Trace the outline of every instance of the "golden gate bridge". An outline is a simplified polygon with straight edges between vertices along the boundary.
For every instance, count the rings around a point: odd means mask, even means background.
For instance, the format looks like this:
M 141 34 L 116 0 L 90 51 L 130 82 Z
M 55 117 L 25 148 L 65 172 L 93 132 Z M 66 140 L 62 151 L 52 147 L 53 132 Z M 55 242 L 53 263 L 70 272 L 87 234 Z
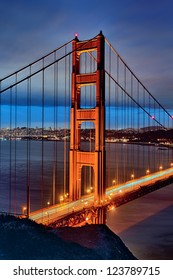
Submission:
M 173 116 L 157 100 L 147 89 L 128 66 L 101 32 L 90 40 L 80 41 L 77 37 L 46 55 L 0 80 L 0 194 L 1 212 L 16 215 L 26 216 L 38 222 L 58 226 L 77 225 L 85 223 L 105 223 L 105 212 L 139 195 L 144 194 L 146 189 L 155 189 L 165 181 L 170 181 L 173 174 L 172 126 Z

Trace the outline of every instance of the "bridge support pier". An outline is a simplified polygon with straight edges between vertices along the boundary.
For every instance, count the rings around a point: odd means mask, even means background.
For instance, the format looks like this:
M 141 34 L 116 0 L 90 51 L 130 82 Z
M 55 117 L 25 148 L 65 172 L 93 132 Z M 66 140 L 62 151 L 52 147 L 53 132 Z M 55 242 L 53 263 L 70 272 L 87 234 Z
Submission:
M 97 213 L 97 217 L 95 219 L 95 224 L 106 224 L 106 208 L 102 207 L 99 207 Z

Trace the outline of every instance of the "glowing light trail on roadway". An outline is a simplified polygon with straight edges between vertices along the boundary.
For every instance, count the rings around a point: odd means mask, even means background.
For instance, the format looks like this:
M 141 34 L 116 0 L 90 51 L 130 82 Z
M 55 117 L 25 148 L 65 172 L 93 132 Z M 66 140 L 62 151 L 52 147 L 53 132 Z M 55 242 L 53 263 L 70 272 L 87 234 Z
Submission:
M 53 205 L 33 212 L 31 212 L 29 218 L 39 223 L 48 224 L 54 221 L 64 217 L 74 212 L 82 211 L 84 207 L 85 208 L 88 208 L 95 205 L 98 206 L 94 201 L 94 197 L 92 194 L 87 196 L 81 198 L 81 199 L 76 201 Z M 134 179 L 124 184 L 110 187 L 106 189 L 106 197 L 111 195 L 111 200 L 115 199 L 120 192 L 124 192 L 123 193 L 122 195 L 129 192 L 133 190 L 136 190 L 147 185 L 151 184 L 151 185 L 162 179 L 166 179 L 173 175 L 173 168 L 168 168 L 170 169 L 162 170 L 160 171 L 155 173 L 144 176 L 138 179 Z M 104 206 L 104 201 L 103 204 Z

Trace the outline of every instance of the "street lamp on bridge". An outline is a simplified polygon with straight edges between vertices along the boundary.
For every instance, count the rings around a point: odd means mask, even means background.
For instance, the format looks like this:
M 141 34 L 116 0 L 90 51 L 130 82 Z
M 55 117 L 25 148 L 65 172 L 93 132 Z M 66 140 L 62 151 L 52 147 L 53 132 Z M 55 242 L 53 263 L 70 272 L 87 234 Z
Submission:
M 149 175 L 150 174 L 150 170 L 148 168 L 146 171 L 146 175 Z
M 113 181 L 112 179 L 112 183 L 114 186 L 116 182 L 115 178 Z
M 159 167 L 160 172 L 163 168 L 163 166 L 161 164 Z
M 25 207 L 24 205 L 22 208 L 22 213 L 24 216 L 27 209 L 26 205 Z

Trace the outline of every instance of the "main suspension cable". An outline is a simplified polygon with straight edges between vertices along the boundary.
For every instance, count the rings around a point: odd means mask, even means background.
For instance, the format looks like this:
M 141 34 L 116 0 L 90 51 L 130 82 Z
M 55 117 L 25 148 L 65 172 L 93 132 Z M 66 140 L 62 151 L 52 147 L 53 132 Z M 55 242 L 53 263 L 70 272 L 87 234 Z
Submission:
M 15 83 L 14 83 L 9 86 L 8 86 L 0 91 L 0 94 L 11 88 L 16 85 L 21 83 L 29 78 L 33 77 L 34 76 L 42 71 L 46 70 L 46 69 L 55 64 L 55 63 L 60 61 L 66 57 L 70 55 L 74 52 L 76 51 L 80 51 L 80 49 L 82 49 L 84 45 L 85 45 L 89 42 L 93 40 L 93 39 L 97 37 L 95 35 L 95 37 L 86 41 L 77 48 L 69 52 L 52 62 L 47 65 L 45 65 L 40 69 L 29 75 L 28 75 Z M 0 79 L 1 82 L 6 79 L 19 72 L 17 71 L 15 71 L 15 72 L 9 75 L 2 79 Z M 44 60 L 46 56 L 42 57 L 44 58 L 39 59 L 39 61 Z M 32 63 L 27 66 L 28 67 L 33 64 Z M 24 69 L 27 67 L 23 67 Z M 72 41 L 71 39 L 70 43 Z M 65 43 L 64 47 L 66 45 Z
M 145 90 L 153 99 L 165 112 L 172 120 L 172 116 L 158 101 L 149 91 L 138 78 L 134 73 L 125 62 L 114 48 L 105 37 L 105 41 L 115 54 L 117 56 L 118 56 L 121 61 L 126 67 L 134 77 L 137 81 Z

